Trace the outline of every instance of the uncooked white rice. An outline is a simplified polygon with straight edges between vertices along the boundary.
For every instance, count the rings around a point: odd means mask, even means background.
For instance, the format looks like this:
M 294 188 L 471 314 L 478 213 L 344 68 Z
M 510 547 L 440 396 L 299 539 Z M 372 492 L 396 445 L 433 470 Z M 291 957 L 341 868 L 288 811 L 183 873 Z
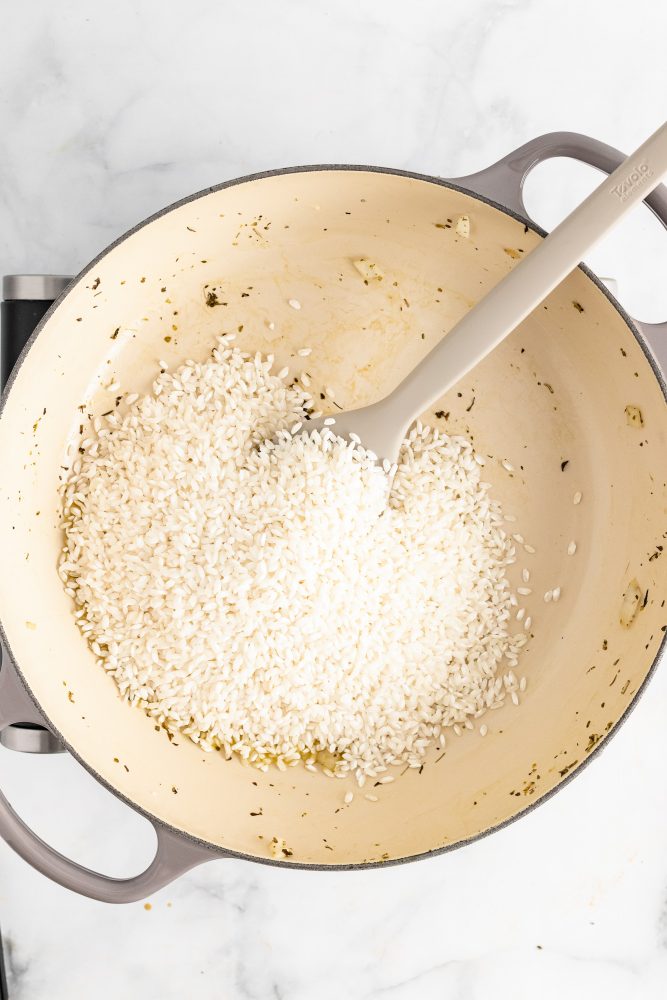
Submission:
M 501 707 L 507 694 L 518 704 L 514 667 L 528 636 L 510 631 L 514 598 L 506 574 L 515 554 L 469 440 L 416 424 L 405 441 L 388 500 L 388 478 L 359 443 L 298 428 L 313 402 L 302 386 L 285 384 L 286 369 L 272 376 L 271 360 L 241 352 L 222 337 L 210 360 L 159 374 L 151 395 L 126 399 L 127 406 L 109 417 L 84 449 L 64 490 L 65 543 L 59 572 L 76 605 L 78 625 L 126 701 L 142 706 L 168 732 L 181 731 L 205 749 L 220 749 L 265 769 L 274 761 L 281 769 L 299 762 L 337 777 L 353 771 L 360 786 L 395 765 L 419 767 L 429 746 L 443 747 L 446 726 L 459 735 L 487 710 Z

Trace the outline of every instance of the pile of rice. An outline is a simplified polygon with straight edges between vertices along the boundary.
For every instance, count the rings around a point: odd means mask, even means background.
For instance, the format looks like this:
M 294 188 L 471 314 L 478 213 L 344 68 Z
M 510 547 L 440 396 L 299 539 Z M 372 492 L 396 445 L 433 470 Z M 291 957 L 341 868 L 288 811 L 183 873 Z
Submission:
M 234 753 L 261 768 L 299 763 L 337 775 L 354 773 L 360 784 L 396 765 L 419 767 L 429 745 L 444 746 L 446 726 L 459 733 L 519 689 L 514 670 L 526 635 L 511 632 L 512 593 L 505 573 L 515 551 L 502 526 L 502 514 L 480 477 L 482 463 L 468 440 L 416 424 L 404 443 L 393 485 L 360 445 L 338 438 L 329 430 L 308 435 L 305 418 L 314 405 L 305 387 L 270 373 L 274 359 L 240 352 L 223 336 L 207 363 L 188 363 L 157 378 L 151 395 L 130 397 L 85 440 L 63 493 L 65 545 L 59 570 L 83 634 L 126 700 L 142 707 L 170 733 L 180 731 L 205 748 Z

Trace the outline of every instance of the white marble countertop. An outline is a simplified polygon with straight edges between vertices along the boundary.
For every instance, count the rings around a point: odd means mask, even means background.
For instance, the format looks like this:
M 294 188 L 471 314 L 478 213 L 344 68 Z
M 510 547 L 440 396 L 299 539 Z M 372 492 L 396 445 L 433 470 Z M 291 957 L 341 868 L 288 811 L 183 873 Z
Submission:
M 121 0 L 103 7 L 74 0 L 58 5 L 35 0 L 6 9 L 0 39 L 0 271 L 74 272 L 126 227 L 180 196 L 228 178 L 272 166 L 331 161 L 382 164 L 454 177 L 480 168 L 537 134 L 556 129 L 581 130 L 627 150 L 647 136 L 665 116 L 664 39 L 667 33 L 667 7 L 653 3 L 650 25 L 623 6 L 597 0 L 439 0 L 369 2 L 195 0 L 179 5 Z M 663 667 L 627 724 L 595 763 L 549 802 L 505 830 L 452 854 L 408 866 L 360 873 L 292 873 L 234 861 L 209 864 L 143 903 L 116 909 L 77 897 L 43 880 L 0 842 L 0 922 L 7 942 L 11 1000 L 218 997 L 228 1000 L 534 1000 L 657 1000 L 667 995 L 667 733 L 667 673 Z M 138 870 L 151 857 L 152 831 L 66 757 L 32 758 L 0 750 L 0 786 L 42 835 L 83 862 L 116 875 Z M 664 234 L 640 211 L 619 234 L 590 256 L 597 272 L 618 277 L 624 303 L 645 320 L 667 317 Z M 589 170 L 552 162 L 530 183 L 528 202 L 538 220 L 549 226 L 594 183 Z

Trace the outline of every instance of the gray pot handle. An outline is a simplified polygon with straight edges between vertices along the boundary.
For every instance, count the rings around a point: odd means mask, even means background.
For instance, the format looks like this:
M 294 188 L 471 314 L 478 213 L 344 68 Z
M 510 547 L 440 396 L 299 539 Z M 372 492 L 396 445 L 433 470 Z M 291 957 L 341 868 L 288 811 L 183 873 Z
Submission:
M 483 170 L 466 176 L 452 179 L 454 183 L 486 198 L 530 221 L 523 199 L 523 189 L 527 176 L 536 165 L 553 157 L 568 157 L 588 164 L 608 174 L 612 173 L 625 159 L 625 155 L 613 147 L 585 135 L 571 132 L 554 132 L 535 138 Z M 663 371 L 667 374 L 667 323 L 650 323 L 634 321 L 646 340 L 652 352 Z M 645 199 L 645 203 L 667 230 L 667 187 L 661 184 Z
M 112 878 L 92 871 L 65 857 L 48 845 L 25 824 L 13 809 L 4 795 L 0 791 L 0 835 L 15 852 L 35 869 L 53 881 L 77 893 L 100 901 L 112 903 L 128 903 L 140 900 L 168 884 L 184 873 L 205 862 L 227 856 L 224 852 L 209 848 L 155 821 L 151 821 L 157 835 L 157 849 L 154 859 L 146 870 L 137 876 L 124 879 Z M 6 654 L 0 672 L 0 731 L 13 723 L 28 722 L 44 726 L 48 725 L 36 707 L 17 675 L 9 658 Z

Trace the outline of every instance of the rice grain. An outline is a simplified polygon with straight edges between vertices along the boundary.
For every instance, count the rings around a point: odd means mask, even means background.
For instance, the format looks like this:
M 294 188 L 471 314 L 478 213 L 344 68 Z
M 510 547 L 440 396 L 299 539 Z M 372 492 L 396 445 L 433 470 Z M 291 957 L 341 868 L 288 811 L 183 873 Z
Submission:
M 396 764 L 419 768 L 430 745 L 444 746 L 444 729 L 461 736 L 485 711 L 500 708 L 505 698 L 501 672 L 515 668 L 527 636 L 510 630 L 510 611 L 518 605 L 506 575 L 515 556 L 513 543 L 503 529 L 503 513 L 480 478 L 481 469 L 469 440 L 416 424 L 405 439 L 387 502 L 387 473 L 356 437 L 344 442 L 331 429 L 309 432 L 304 419 L 314 404 L 302 383 L 287 385 L 288 367 L 272 376 L 269 359 L 231 347 L 231 337 L 220 337 L 210 360 L 160 372 L 149 395 L 131 394 L 97 435 L 86 440 L 63 490 L 64 547 L 58 571 L 75 609 L 80 630 L 127 702 L 142 708 L 169 733 L 182 732 L 201 748 L 236 755 L 257 768 L 303 766 L 331 777 L 354 776 L 360 788 Z

